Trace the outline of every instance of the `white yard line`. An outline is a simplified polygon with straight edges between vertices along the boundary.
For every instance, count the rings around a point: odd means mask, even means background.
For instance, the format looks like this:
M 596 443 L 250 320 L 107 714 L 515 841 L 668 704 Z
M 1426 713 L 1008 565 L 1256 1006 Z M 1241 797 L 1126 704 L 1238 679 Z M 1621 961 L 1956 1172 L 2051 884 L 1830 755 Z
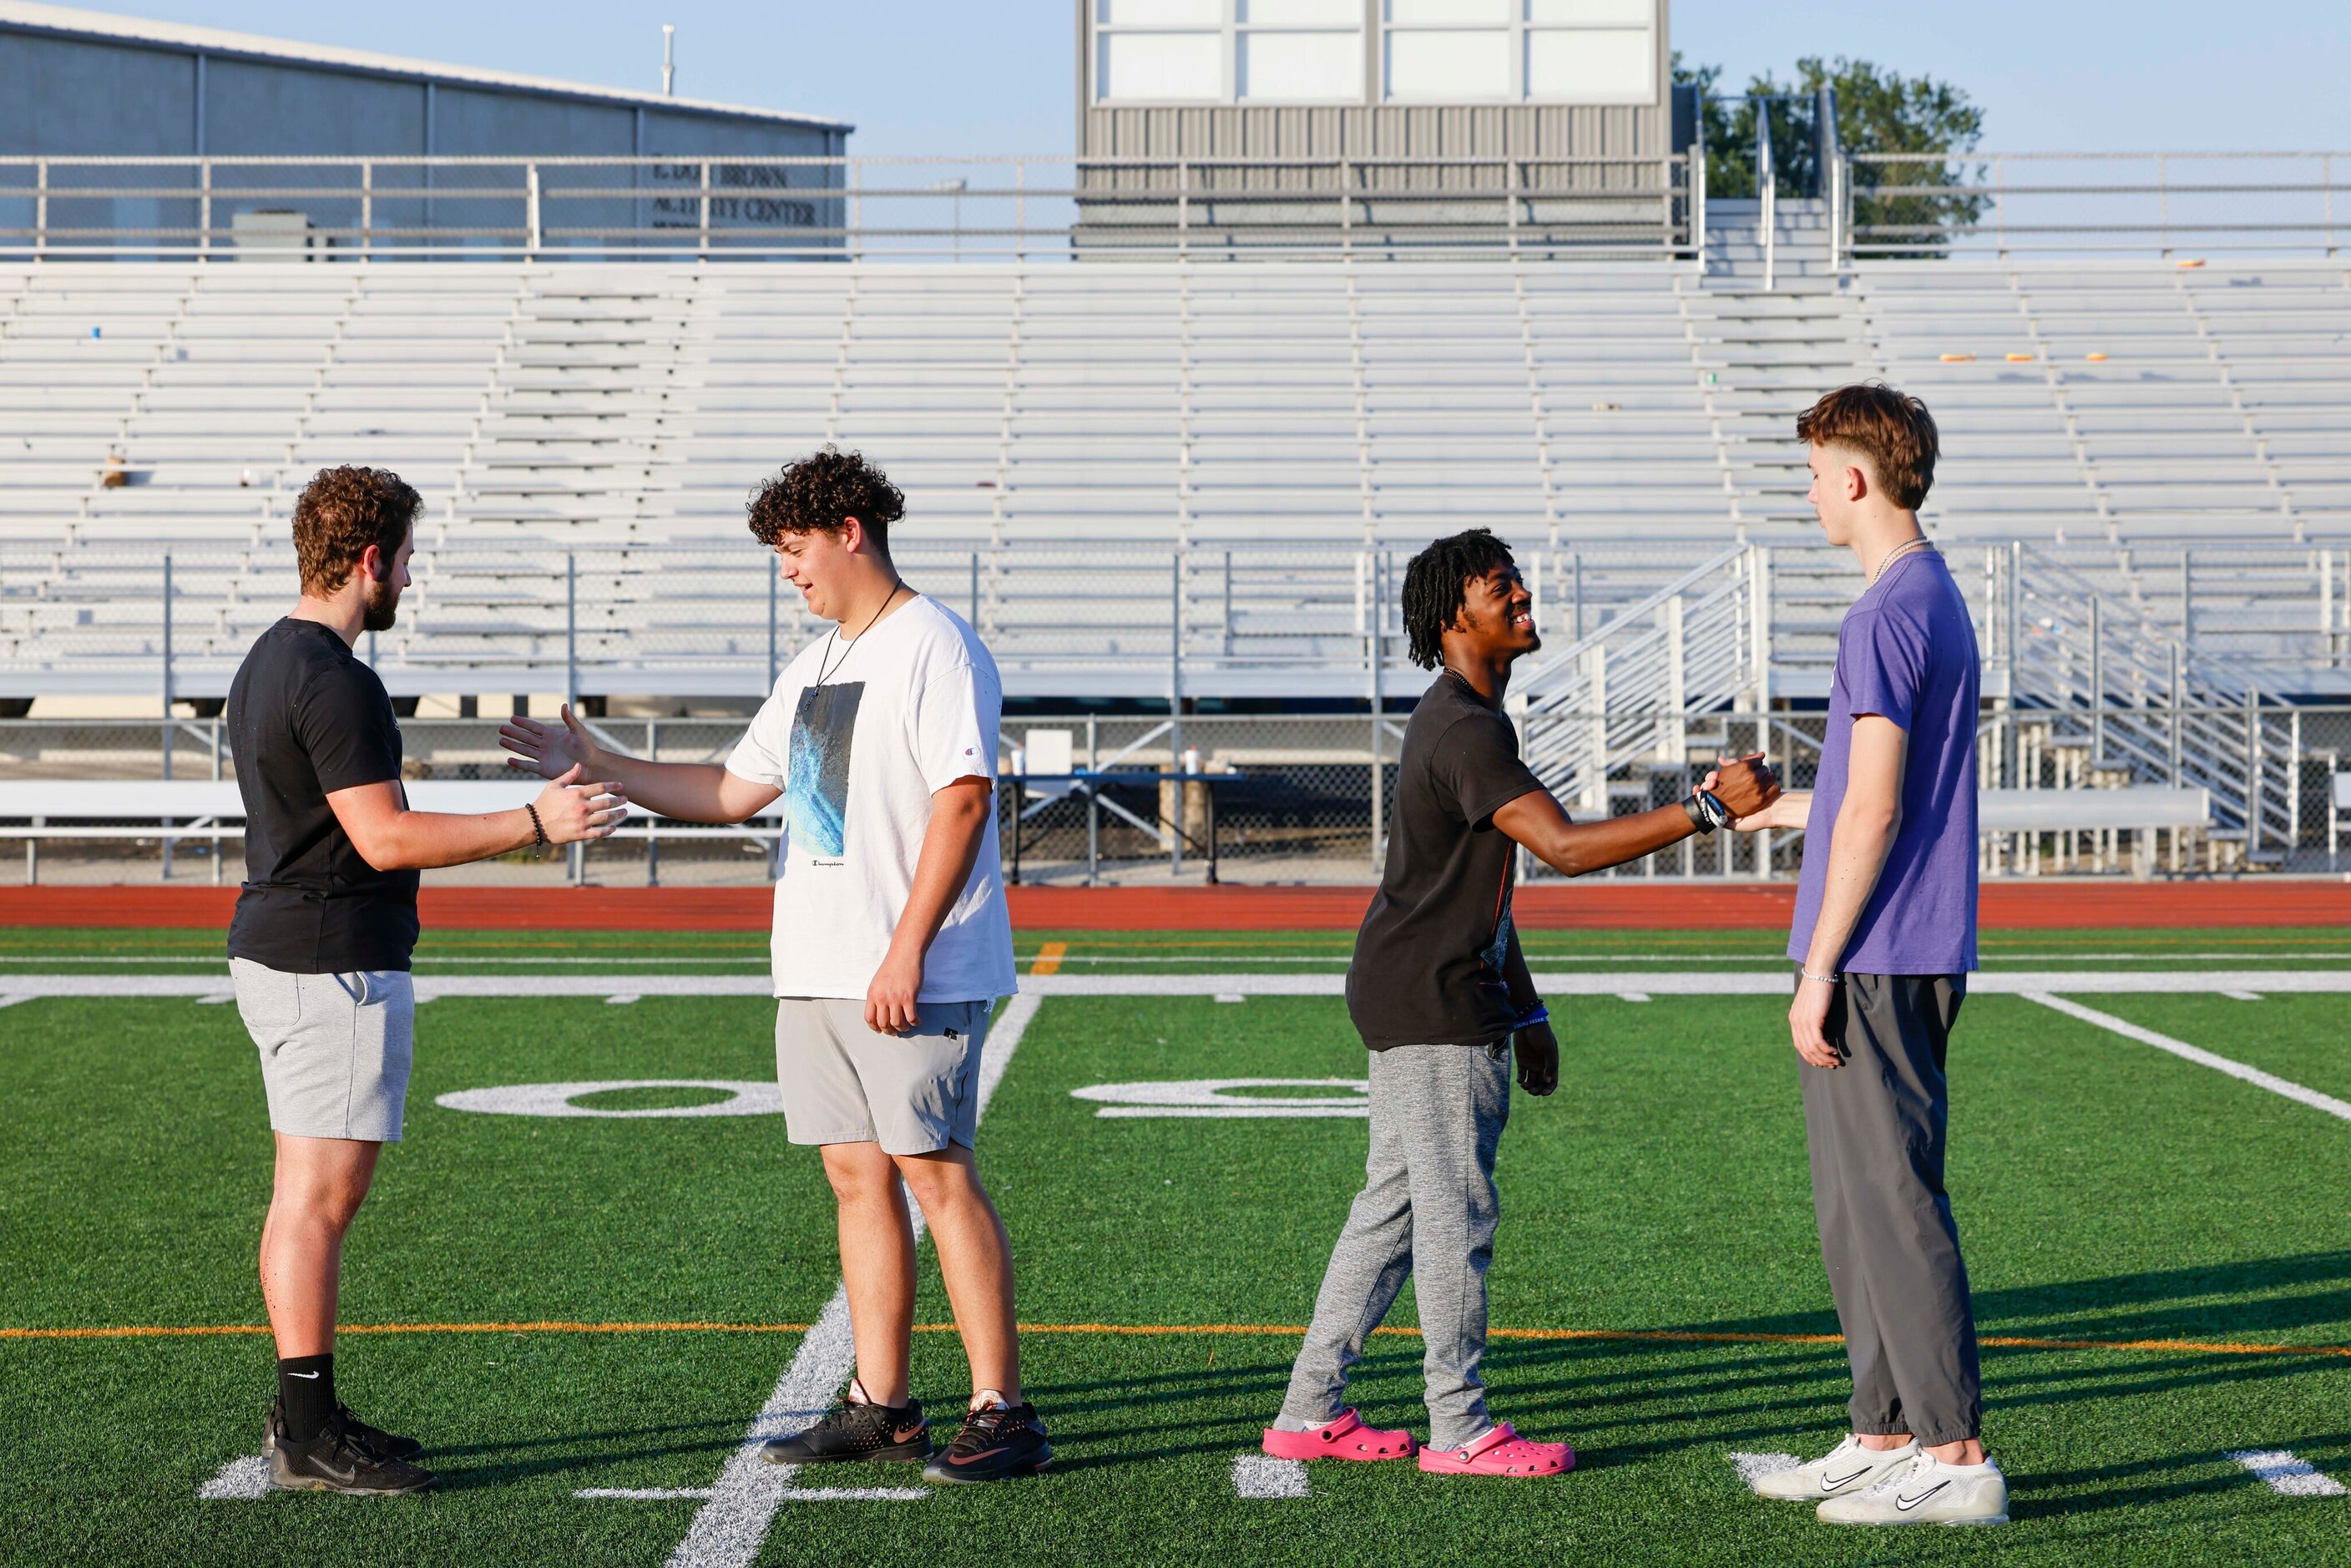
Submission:
M 0 1008 L 5 1008 L 32 999 L 28 995 L 12 992 L 10 993 L 0 993 Z
M 2330 1497 L 2346 1495 L 2346 1487 L 2288 1450 L 2233 1451 L 2228 1456 L 2278 1494 L 2295 1497 Z
M 795 1467 L 768 1465 L 759 1454 L 767 1439 L 804 1427 L 825 1412 L 853 1371 L 855 1357 L 844 1287 L 839 1287 L 723 1470 L 685 1538 L 669 1558 L 671 1568 L 746 1568 L 757 1559 L 777 1508 L 796 1491 L 790 1485 Z M 984 1041 L 975 1113 L 982 1117 L 1039 1006 L 1035 979 L 1030 990 L 1011 999 Z M 925 1493 L 888 1489 L 850 1489 L 835 1496 L 921 1498 Z M 910 1206 L 917 1240 L 925 1227 L 919 1206 Z M 803 1500 L 830 1500 L 822 1494 L 801 1493 Z
M 2122 970 L 1987 971 L 1968 977 L 1972 995 L 2119 994 L 2351 995 L 2351 969 L 2259 971 Z M 413 987 L 420 1003 L 445 998 L 582 998 L 697 996 L 768 997 L 772 989 L 766 975 L 443 976 L 419 974 Z M 1338 997 L 1345 991 L 1342 974 L 1023 975 L 1022 996 L 1182 997 Z M 227 998 L 216 975 L 27 974 L 7 977 L 5 992 L 22 998 Z M 1792 988 L 1790 972 L 1687 971 L 1642 975 L 1642 994 L 1652 996 L 1786 996 Z M 1552 997 L 1623 997 L 1625 977 L 1593 973 L 1537 972 L 1537 988 Z
M 1765 1477 L 1796 1468 L 1802 1462 L 1796 1455 L 1783 1452 L 1744 1452 L 1733 1451 L 1728 1456 L 1737 1470 L 1742 1484 L 1750 1490 Z
M 2346 1121 L 2351 1121 L 2351 1104 L 2273 1074 L 2132 1023 L 2119 1018 L 2052 994 L 2028 993 L 2028 998 L 2085 1022 L 2224 1073 Z
M 1305 1461 L 1273 1458 L 1260 1451 L 1244 1451 L 1236 1455 L 1232 1468 L 1232 1481 L 1237 1496 L 1251 1500 L 1296 1499 L 1312 1495 Z

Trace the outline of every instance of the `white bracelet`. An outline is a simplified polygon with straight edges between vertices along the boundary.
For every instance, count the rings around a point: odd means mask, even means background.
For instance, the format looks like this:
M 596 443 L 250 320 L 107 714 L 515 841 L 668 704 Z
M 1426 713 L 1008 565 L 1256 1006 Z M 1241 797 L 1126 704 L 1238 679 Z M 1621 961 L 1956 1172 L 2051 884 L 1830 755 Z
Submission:
M 1839 977 L 1833 975 L 1826 976 L 1815 975 L 1800 967 L 1800 975 L 1802 980 L 1834 986 L 1839 984 Z

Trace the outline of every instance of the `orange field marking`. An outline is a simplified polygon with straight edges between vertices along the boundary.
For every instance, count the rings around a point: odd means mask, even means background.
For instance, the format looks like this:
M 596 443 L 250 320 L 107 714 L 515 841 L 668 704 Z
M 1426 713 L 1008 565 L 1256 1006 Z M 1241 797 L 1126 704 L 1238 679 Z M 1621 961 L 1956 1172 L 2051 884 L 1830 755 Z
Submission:
M 812 1325 L 794 1322 L 756 1323 L 693 1321 L 590 1322 L 560 1321 L 341 1325 L 342 1334 L 424 1334 L 507 1333 L 611 1334 L 662 1333 L 806 1333 Z M 2152 1339 L 2113 1341 L 1986 1334 L 1978 1343 L 1988 1347 L 2050 1350 L 2157 1352 L 2226 1355 L 2291 1355 L 2351 1358 L 2351 1345 L 2272 1343 Z M 1732 1332 L 1519 1328 L 1491 1328 L 1491 1339 L 1549 1342 L 1835 1345 L 1844 1343 L 1842 1335 Z M 1022 1334 L 1148 1337 L 1220 1336 L 1286 1337 L 1304 1334 L 1303 1324 L 1121 1324 L 1083 1322 L 1018 1324 Z M 188 1326 L 0 1327 L 0 1340 L 53 1340 L 261 1335 L 270 1332 L 266 1324 Z M 1394 1337 L 1420 1337 L 1417 1328 L 1382 1326 L 1372 1333 Z M 953 1323 L 914 1324 L 918 1333 L 956 1333 Z
M 1047 976 L 1060 973 L 1062 960 L 1069 951 L 1069 944 L 1065 942 L 1048 942 L 1041 945 L 1030 971 L 1031 975 Z

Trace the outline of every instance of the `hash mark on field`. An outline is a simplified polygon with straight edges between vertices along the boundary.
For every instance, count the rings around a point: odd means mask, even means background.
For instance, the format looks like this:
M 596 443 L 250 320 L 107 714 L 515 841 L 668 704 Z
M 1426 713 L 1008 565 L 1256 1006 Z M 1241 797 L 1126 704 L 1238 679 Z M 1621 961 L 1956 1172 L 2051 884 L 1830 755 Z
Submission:
M 1232 1482 L 1238 1497 L 1255 1500 L 1303 1498 L 1312 1495 L 1304 1461 L 1279 1458 L 1260 1452 L 1245 1451 L 1236 1455 L 1232 1469 Z
M 265 1456 L 256 1454 L 231 1460 L 214 1478 L 198 1488 L 196 1497 L 205 1500 L 242 1500 L 262 1499 L 269 1494 L 267 1461 Z
M 641 993 L 620 993 L 609 996 L 605 998 L 607 1005 L 632 1005 L 641 1000 Z
M 2241 990 L 2227 990 L 2220 994 L 2231 999 L 2247 1002 L 2257 1002 L 2262 999 L 2261 994 L 2255 992 Z
M 2026 992 L 2027 998 L 2079 1019 L 2224 1073 L 2346 1121 L 2351 1121 L 2351 1104 L 2302 1085 L 2132 1023 L 2113 1015 L 2046 992 Z
M 1798 1456 L 1783 1452 L 1734 1452 L 1728 1456 L 1737 1469 L 1742 1484 L 1751 1491 L 1760 1480 L 1769 1476 L 1797 1468 L 1802 1462 Z
M 2329 1497 L 2345 1495 L 2346 1488 L 2286 1449 L 2257 1451 L 2235 1451 L 2228 1455 L 2277 1494 L 2298 1497 Z
M 1652 1000 L 1650 992 L 1629 990 L 1618 993 L 1620 1000 L 1631 1003 L 1646 1003 Z
M 1236 992 L 1219 992 L 1215 995 L 1214 999 L 1217 1004 L 1242 1004 L 1247 1000 L 1245 995 Z
M 235 997 L 233 992 L 214 992 L 199 996 L 195 999 L 198 1006 L 217 1006 L 234 1002 Z
M 855 1356 L 844 1285 L 839 1285 L 735 1452 L 727 1459 L 707 1501 L 697 1511 L 688 1534 L 669 1558 L 669 1568 L 747 1568 L 758 1555 L 777 1509 L 789 1493 L 794 1467 L 768 1465 L 760 1453 L 765 1441 L 821 1416 L 853 1372 Z M 983 1043 L 978 1080 L 974 1088 L 976 1121 L 983 1115 L 1040 1002 L 1033 991 L 1012 998 Z M 925 1224 L 918 1206 L 910 1206 L 914 1234 L 918 1243 Z M 845 1493 L 799 1493 L 803 1500 L 832 1500 Z M 916 1500 L 925 1492 L 890 1493 Z
M 29 997 L 22 994 L 8 993 L 0 995 L 0 1009 L 2 1009 L 33 999 Z
M 1066 942 L 1049 942 L 1041 946 L 1029 972 L 1037 976 L 1053 975 L 1060 971 L 1061 962 L 1068 953 L 1069 946 Z
M 706 1488 L 652 1489 L 588 1488 L 575 1490 L 573 1497 L 582 1499 L 632 1500 L 665 1500 L 685 1499 L 710 1499 L 714 1490 Z

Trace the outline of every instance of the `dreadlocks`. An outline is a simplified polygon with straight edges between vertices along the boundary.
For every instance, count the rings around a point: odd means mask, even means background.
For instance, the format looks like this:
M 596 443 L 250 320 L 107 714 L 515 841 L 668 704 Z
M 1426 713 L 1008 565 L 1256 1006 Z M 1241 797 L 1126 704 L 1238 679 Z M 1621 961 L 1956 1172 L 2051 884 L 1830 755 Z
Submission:
M 1433 669 L 1442 662 L 1441 634 L 1462 612 L 1467 582 L 1500 567 L 1515 565 L 1509 548 L 1488 528 L 1479 528 L 1434 541 L 1412 559 L 1406 570 L 1401 606 L 1410 657 L 1421 668 Z

